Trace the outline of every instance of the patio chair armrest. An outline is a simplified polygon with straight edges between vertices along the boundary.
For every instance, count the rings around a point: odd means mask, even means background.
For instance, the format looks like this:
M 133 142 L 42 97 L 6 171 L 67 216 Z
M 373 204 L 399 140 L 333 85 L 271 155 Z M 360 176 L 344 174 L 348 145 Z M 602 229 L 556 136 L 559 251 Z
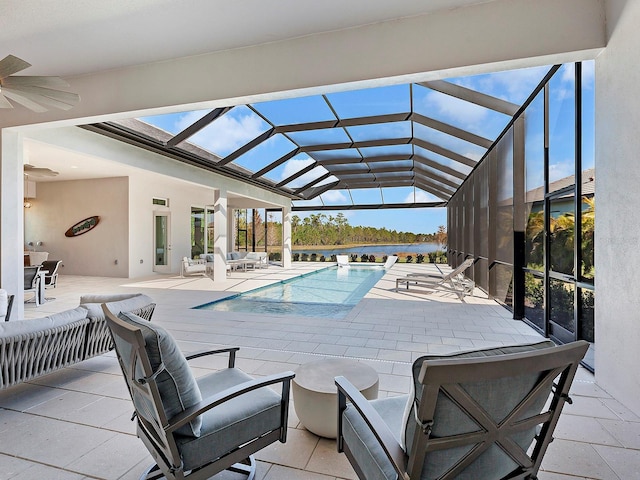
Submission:
M 377 441 L 396 470 L 399 479 L 408 478 L 406 472 L 406 454 L 385 422 L 358 389 L 353 386 L 344 376 L 337 376 L 335 381 L 338 391 L 338 450 L 342 452 L 342 414 L 346 406 L 346 400 L 351 401 L 351 406 L 357 410 L 375 437 Z
M 234 368 L 235 364 L 235 352 L 239 351 L 239 347 L 230 347 L 228 348 L 218 349 L 214 350 L 210 350 L 199 352 L 186 356 L 186 360 L 191 360 L 197 358 L 210 355 L 222 353 L 229 353 L 229 361 L 228 368 Z
M 168 434 L 181 427 L 207 411 L 217 406 L 254 390 L 278 383 L 282 383 L 282 399 L 283 405 L 288 403 L 291 380 L 295 377 L 295 373 L 291 371 L 279 373 L 245 382 L 226 389 L 219 393 L 202 400 L 197 404 L 176 415 L 170 419 L 168 425 L 163 428 Z

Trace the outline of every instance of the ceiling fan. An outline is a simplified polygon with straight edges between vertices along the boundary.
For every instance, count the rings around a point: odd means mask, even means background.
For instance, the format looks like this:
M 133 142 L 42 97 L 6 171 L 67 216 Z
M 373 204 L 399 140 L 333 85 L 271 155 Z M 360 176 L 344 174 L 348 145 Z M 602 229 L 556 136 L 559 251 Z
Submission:
M 60 77 L 50 76 L 11 76 L 31 66 L 28 62 L 12 55 L 9 55 L 0 61 L 0 108 L 15 108 L 9 99 L 35 112 L 45 112 L 51 107 L 67 110 L 79 102 L 80 98 L 77 94 L 57 89 L 63 87 L 69 87 L 68 83 Z
M 23 164 L 25 176 L 30 177 L 53 177 L 58 176 L 59 172 L 43 167 L 36 167 L 32 165 L 28 164 Z

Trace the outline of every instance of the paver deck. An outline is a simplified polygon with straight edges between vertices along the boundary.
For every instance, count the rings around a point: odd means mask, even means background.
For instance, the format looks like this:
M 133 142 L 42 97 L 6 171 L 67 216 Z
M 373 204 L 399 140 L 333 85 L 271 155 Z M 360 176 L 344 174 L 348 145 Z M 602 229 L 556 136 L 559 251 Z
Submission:
M 531 341 L 541 337 L 524 323 L 512 319 L 509 311 L 479 293 L 462 304 L 454 295 L 439 293 L 431 295 L 393 291 L 396 277 L 433 267 L 429 265 L 396 264 L 343 320 L 195 310 L 191 307 L 326 266 L 324 263 L 298 263 L 288 270 L 275 266 L 258 271 L 234 272 L 219 285 L 206 277 L 157 276 L 141 279 L 120 279 L 61 275 L 56 289 L 47 289 L 47 296 L 57 298 L 39 307 L 26 304 L 25 318 L 34 318 L 76 306 L 82 293 L 144 292 L 158 303 L 152 320 L 170 330 L 186 353 L 221 346 L 241 346 L 236 365 L 256 377 L 284 370 L 293 370 L 307 361 L 334 356 L 350 357 L 374 367 L 380 377 L 380 397 L 408 393 L 411 361 L 426 353 L 443 353 L 465 349 Z M 131 404 L 113 352 L 0 392 L 0 479 L 136 479 L 152 460 L 134 433 Z M 589 372 L 581 368 L 572 389 L 574 403 L 566 407 L 540 472 L 540 480 L 612 479 L 640 479 L 640 419 L 597 385 Z M 258 453 L 258 480 L 329 480 L 357 478 L 343 455 L 337 453 L 334 442 L 316 436 L 301 427 L 292 407 L 287 444 L 274 444 Z M 194 363 L 197 375 L 226 366 L 223 359 L 201 359 Z M 219 478 L 237 478 L 229 473 Z

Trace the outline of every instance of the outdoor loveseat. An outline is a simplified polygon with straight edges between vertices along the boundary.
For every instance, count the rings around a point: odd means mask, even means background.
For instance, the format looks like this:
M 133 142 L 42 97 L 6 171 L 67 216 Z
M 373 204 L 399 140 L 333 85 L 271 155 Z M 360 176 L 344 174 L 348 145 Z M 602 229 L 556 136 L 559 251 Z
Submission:
M 140 294 L 118 294 L 114 295 L 82 295 L 79 307 L 37 319 L 17 320 L 0 323 L 0 390 L 11 386 L 52 372 L 59 369 L 107 352 L 114 347 L 105 319 L 101 304 L 106 303 L 112 312 L 131 312 L 147 320 L 151 319 L 155 305 L 150 297 Z

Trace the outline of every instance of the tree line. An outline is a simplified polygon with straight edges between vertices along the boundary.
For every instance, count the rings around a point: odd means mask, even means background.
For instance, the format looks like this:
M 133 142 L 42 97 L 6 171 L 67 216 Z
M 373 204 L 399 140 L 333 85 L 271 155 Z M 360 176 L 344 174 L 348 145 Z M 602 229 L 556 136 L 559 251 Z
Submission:
M 338 213 L 337 215 L 313 214 L 303 218 L 293 214 L 291 221 L 292 235 L 292 242 L 294 246 L 327 246 L 361 244 L 427 243 L 437 243 L 441 245 L 446 245 L 446 230 L 444 226 L 440 226 L 437 233 L 422 233 L 402 232 L 380 228 L 360 226 L 351 226 L 344 214 Z

